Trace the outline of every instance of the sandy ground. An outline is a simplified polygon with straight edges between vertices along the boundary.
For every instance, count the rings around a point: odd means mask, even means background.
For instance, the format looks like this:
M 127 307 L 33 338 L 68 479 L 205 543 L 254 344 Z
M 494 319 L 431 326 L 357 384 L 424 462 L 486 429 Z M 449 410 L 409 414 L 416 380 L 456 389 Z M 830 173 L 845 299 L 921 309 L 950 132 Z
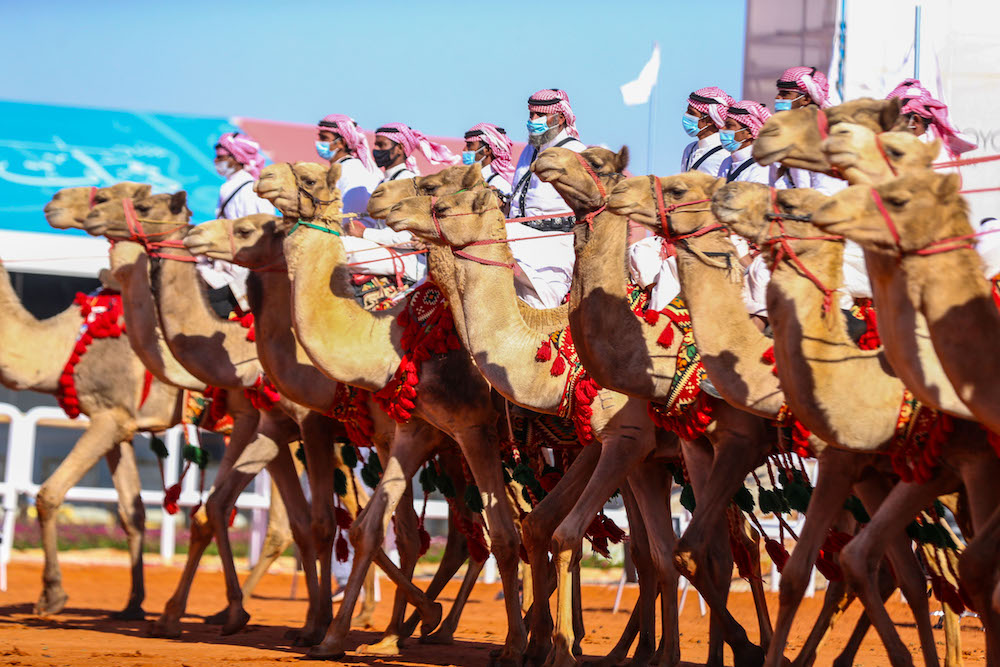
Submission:
M 98 554 L 74 555 L 63 560 L 64 585 L 70 597 L 67 609 L 56 617 L 39 620 L 30 611 L 40 589 L 41 561 L 35 556 L 18 556 L 9 568 L 9 590 L 0 594 L 0 665 L 123 665 L 128 667 L 266 665 L 299 661 L 305 651 L 283 638 L 287 628 L 300 626 L 307 608 L 300 576 L 297 599 L 290 599 L 292 575 L 286 567 L 267 576 L 246 606 L 253 618 L 245 630 L 228 638 L 219 636 L 217 627 L 202 624 L 201 616 L 220 610 L 224 596 L 223 578 L 210 564 L 196 579 L 181 640 L 168 640 L 145 637 L 147 622 L 111 621 L 106 614 L 122 607 L 127 595 L 128 571 Z M 490 649 L 501 644 L 506 631 L 502 603 L 495 599 L 500 585 L 478 585 L 466 609 L 453 647 L 429 646 L 410 640 L 398 658 L 371 658 L 348 654 L 343 663 L 358 665 L 488 665 Z M 635 586 L 626 586 L 622 613 L 611 614 L 616 588 L 612 584 L 585 584 L 583 592 L 587 636 L 582 645 L 587 657 L 603 656 L 616 642 L 638 593 Z M 708 617 L 701 618 L 696 596 L 690 595 L 681 616 L 682 657 L 686 664 L 703 664 L 707 651 Z M 146 607 L 150 620 L 162 608 L 179 576 L 179 565 L 146 564 Z M 985 664 L 983 633 L 976 618 L 962 620 L 962 651 L 965 665 Z M 860 611 L 858 605 L 851 608 L 822 647 L 816 665 L 830 665 L 844 643 Z M 895 595 L 888 608 L 906 645 L 919 662 L 919 646 L 911 615 Z M 809 630 L 820 605 L 820 597 L 805 600 L 785 654 L 794 656 Z M 740 591 L 731 595 L 730 610 L 754 638 L 758 635 L 750 594 Z M 874 633 L 869 633 L 854 665 L 887 665 L 886 655 Z M 376 614 L 376 627 L 383 628 L 388 616 L 391 587 L 383 583 L 383 597 Z M 352 645 L 376 641 L 378 632 L 352 631 Z M 459 585 L 455 580 L 444 592 L 442 601 L 447 608 Z M 940 656 L 944 654 L 943 631 L 935 631 Z M 777 599 L 769 596 L 772 617 L 776 614 Z

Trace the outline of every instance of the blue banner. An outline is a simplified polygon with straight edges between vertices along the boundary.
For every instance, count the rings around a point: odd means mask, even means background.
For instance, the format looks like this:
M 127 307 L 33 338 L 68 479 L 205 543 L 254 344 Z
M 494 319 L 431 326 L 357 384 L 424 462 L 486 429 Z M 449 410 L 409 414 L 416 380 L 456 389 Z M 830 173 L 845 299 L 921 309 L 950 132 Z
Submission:
M 0 101 L 0 229 L 51 233 L 41 210 L 59 189 L 77 186 L 108 186 L 121 181 L 149 183 L 157 194 L 186 189 L 194 223 L 214 218 L 222 179 L 213 168 L 214 145 L 220 134 L 237 129 L 227 119 L 80 108 Z M 79 230 L 62 232 L 84 234 Z

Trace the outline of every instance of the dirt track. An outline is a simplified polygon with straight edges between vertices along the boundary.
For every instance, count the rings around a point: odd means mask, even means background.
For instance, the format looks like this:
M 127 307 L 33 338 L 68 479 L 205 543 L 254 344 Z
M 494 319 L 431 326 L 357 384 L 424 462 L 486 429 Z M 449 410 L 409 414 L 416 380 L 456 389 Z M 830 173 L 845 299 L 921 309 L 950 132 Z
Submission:
M 266 665 L 298 661 L 305 650 L 291 646 L 284 636 L 286 628 L 301 625 L 306 608 L 303 587 L 299 585 L 299 599 L 289 600 L 290 574 L 268 574 L 258 589 L 258 596 L 245 604 L 253 619 L 247 629 L 233 636 L 220 638 L 217 627 L 203 625 L 200 616 L 220 610 L 225 596 L 220 572 L 201 572 L 193 590 L 183 640 L 145 638 L 146 622 L 109 621 L 106 614 L 123 606 L 128 587 L 127 570 L 121 566 L 66 564 L 63 568 L 65 587 L 71 599 L 65 612 L 51 619 L 37 619 L 30 611 L 40 589 L 41 562 L 14 561 L 9 568 L 9 591 L 0 594 L 0 665 L 124 665 L 128 667 Z M 462 619 L 454 647 L 426 646 L 410 640 L 399 658 L 374 658 L 349 655 L 343 663 L 361 665 L 487 665 L 489 650 L 503 641 L 505 629 L 502 603 L 494 600 L 500 585 L 478 585 Z M 614 645 L 627 619 L 627 613 L 610 614 L 616 587 L 595 585 L 583 587 L 587 635 L 582 648 L 591 657 L 603 656 Z M 700 618 L 696 596 L 690 595 L 681 619 L 682 657 L 686 664 L 703 664 L 707 649 L 707 617 Z M 147 597 L 145 607 L 151 619 L 162 608 L 179 576 L 179 567 L 155 566 L 146 567 Z M 985 664 L 983 633 L 976 619 L 964 619 L 962 636 L 965 665 Z M 860 611 L 856 604 L 836 627 L 821 652 L 817 665 L 829 665 L 840 649 Z M 905 643 L 919 661 L 917 637 L 908 610 L 895 595 L 888 608 Z M 794 655 L 805 636 L 822 598 L 805 601 L 786 653 Z M 756 638 L 756 623 L 749 593 L 733 593 L 729 607 L 752 636 Z M 873 632 L 868 634 L 855 665 L 885 665 L 886 656 Z M 383 586 L 383 598 L 376 615 L 376 627 L 384 627 L 389 611 L 390 586 Z M 354 645 L 376 641 L 379 633 L 354 631 L 351 638 Z M 630 610 L 638 592 L 634 586 L 626 588 L 623 607 Z M 456 580 L 444 592 L 446 610 L 457 588 Z M 943 657 L 943 632 L 937 631 L 939 654 Z M 777 600 L 772 596 L 769 600 L 772 616 L 776 614 Z

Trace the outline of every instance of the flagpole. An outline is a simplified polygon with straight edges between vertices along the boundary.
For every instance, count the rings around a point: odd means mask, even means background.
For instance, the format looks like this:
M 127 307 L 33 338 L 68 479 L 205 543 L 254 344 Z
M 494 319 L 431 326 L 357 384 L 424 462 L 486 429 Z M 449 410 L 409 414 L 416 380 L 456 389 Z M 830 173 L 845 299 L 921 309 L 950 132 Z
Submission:
M 650 93 L 647 135 L 647 174 L 653 174 L 653 153 L 655 141 L 655 126 L 654 122 L 655 116 L 656 90 L 655 83 Z

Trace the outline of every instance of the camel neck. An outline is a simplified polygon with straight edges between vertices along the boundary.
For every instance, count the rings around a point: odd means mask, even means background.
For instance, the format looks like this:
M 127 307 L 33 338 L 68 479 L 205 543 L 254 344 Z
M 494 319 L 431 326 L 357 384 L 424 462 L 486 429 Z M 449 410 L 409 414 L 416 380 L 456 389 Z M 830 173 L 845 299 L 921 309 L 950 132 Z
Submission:
M 713 233 L 687 239 L 676 246 L 679 277 L 684 290 L 685 302 L 691 314 L 694 335 L 702 362 L 714 386 L 727 401 L 765 418 L 775 418 L 785 399 L 772 366 L 763 362 L 762 357 L 774 342 L 762 334 L 754 325 L 747 314 L 742 295 L 743 283 L 731 280 L 728 269 L 709 265 L 693 252 L 692 247 L 714 260 L 726 262 L 741 274 L 737 250 L 727 234 Z
M 247 340 L 247 331 L 238 322 L 225 320 L 217 316 L 210 306 L 194 263 L 161 259 L 154 266 L 152 273 L 154 294 L 159 313 L 161 326 L 170 350 L 180 363 L 196 377 L 208 385 L 230 389 L 239 389 L 253 386 L 262 371 L 254 343 Z M 182 256 L 188 253 L 178 248 L 174 253 Z
M 571 291 L 569 318 L 576 346 L 584 365 L 599 384 L 630 395 L 651 400 L 661 399 L 669 392 L 676 366 L 676 352 L 679 340 L 668 349 L 656 343 L 664 327 L 672 326 L 667 318 L 660 318 L 656 325 L 650 326 L 635 316 L 628 302 L 627 293 L 628 270 L 627 263 L 628 218 L 605 211 L 595 217 L 592 228 L 582 224 L 576 226 L 576 260 Z M 589 211 L 577 211 L 578 219 Z
M 292 286 L 292 317 L 299 342 L 312 360 L 325 374 L 351 385 L 374 391 L 385 386 L 399 365 L 403 353 L 401 342 L 402 329 L 394 323 L 401 306 L 375 313 L 364 310 L 356 301 L 350 284 L 351 270 L 347 265 L 344 247 L 339 236 L 301 225 L 292 235 L 286 236 L 284 249 Z
M 767 306 L 774 334 L 774 352 L 782 388 L 792 412 L 811 432 L 833 445 L 848 449 L 870 451 L 883 445 L 894 433 L 903 393 L 903 384 L 888 372 L 882 352 L 860 350 L 847 335 L 845 317 L 835 304 L 830 314 L 823 314 L 824 295 L 813 282 L 786 260 L 774 267 L 767 294 Z M 826 243 L 822 250 L 815 250 L 802 261 L 823 284 L 833 286 L 842 284 L 843 244 Z M 857 387 L 864 387 L 864 407 L 857 400 Z
M 547 334 L 568 326 L 568 321 L 557 314 L 562 310 L 540 311 L 519 305 L 515 291 L 513 270 L 504 266 L 487 265 L 457 256 L 454 261 L 454 281 L 446 275 L 434 275 L 435 280 L 447 298 L 456 320 L 462 320 L 456 327 L 463 343 L 484 377 L 499 393 L 515 404 L 540 412 L 553 414 L 558 411 L 566 382 L 565 374 L 555 377 L 550 374 L 551 362 L 537 362 L 535 356 Z M 514 261 L 508 244 L 498 243 L 468 249 L 470 254 L 491 262 L 508 265 Z M 524 316 L 538 319 L 537 326 L 529 325 Z M 432 271 L 439 263 L 435 262 L 431 264 Z
M 203 391 L 206 385 L 191 374 L 181 365 L 169 350 L 160 327 L 149 276 L 149 259 L 141 245 L 126 241 L 120 241 L 111 247 L 110 254 L 111 267 L 115 277 L 121 283 L 123 307 L 126 323 L 126 330 L 131 346 L 143 363 L 157 379 L 168 384 L 196 391 Z
M 256 343 L 261 363 L 268 377 L 282 394 L 294 402 L 321 413 L 328 412 L 337 384 L 309 362 L 305 352 L 298 343 L 293 327 L 291 303 L 291 282 L 286 271 L 270 271 L 251 274 L 248 280 L 248 294 L 254 318 L 256 334 Z
M 949 252 L 904 259 L 904 271 L 911 281 L 911 291 L 918 295 L 920 309 L 926 317 L 929 331 L 942 366 L 959 396 L 982 421 L 990 421 L 996 429 L 1000 390 L 997 385 L 996 340 L 991 337 L 1000 331 L 1000 313 L 992 297 L 992 286 L 982 275 L 982 260 L 974 249 L 960 249 Z
M 13 287 L 10 277 L 5 267 L 0 263 L 0 328 L 0 337 L 4 342 L 0 347 L 0 383 L 14 390 L 33 390 L 45 393 L 56 393 L 59 377 L 73 349 L 82 321 L 79 310 L 75 304 L 54 316 L 40 321 L 25 309 Z

